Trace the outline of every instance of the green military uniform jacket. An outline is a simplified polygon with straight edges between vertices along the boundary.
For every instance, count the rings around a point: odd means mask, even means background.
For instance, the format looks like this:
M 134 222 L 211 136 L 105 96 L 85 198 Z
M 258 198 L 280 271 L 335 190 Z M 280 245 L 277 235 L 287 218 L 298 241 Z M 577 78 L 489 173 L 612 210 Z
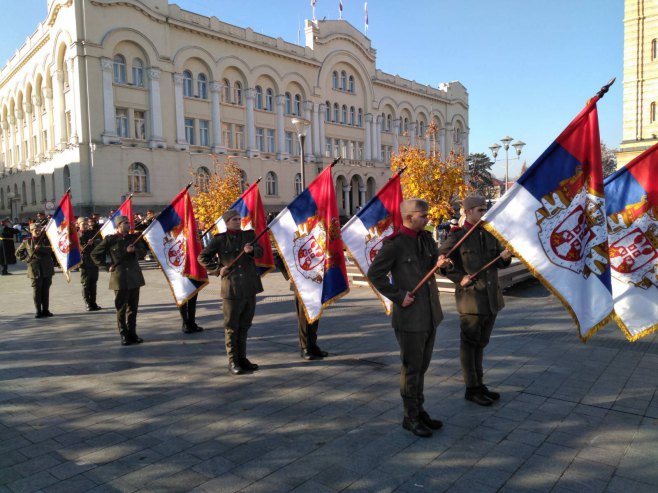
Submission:
M 81 251 L 81 262 L 80 268 L 85 270 L 94 271 L 98 271 L 98 266 L 93 261 L 91 254 L 93 250 L 102 240 L 100 235 L 96 236 L 96 232 L 90 230 L 82 233 L 79 238 Z M 93 237 L 93 242 L 89 244 L 89 242 Z
M 117 235 L 108 235 L 92 250 L 91 255 L 92 260 L 97 266 L 105 268 L 109 270 L 110 265 L 115 267 L 111 273 L 110 278 L 109 288 L 113 290 L 130 289 L 138 288 L 145 285 L 145 281 L 138 262 L 139 256 L 144 254 L 144 248 L 139 241 L 135 246 L 135 251 L 131 253 L 127 252 L 127 247 L 133 243 L 138 236 L 130 234 L 125 236 Z M 107 264 L 107 256 L 109 255 L 111 263 Z
M 504 307 L 504 301 L 498 278 L 498 268 L 508 267 L 512 259 L 505 261 L 501 259 L 486 271 L 479 274 L 475 280 L 467 288 L 459 285 L 466 274 L 473 274 L 493 260 L 503 251 L 503 247 L 497 239 L 483 228 L 479 228 L 469 236 L 450 257 L 453 263 L 452 267 L 442 270 L 443 274 L 455 283 L 455 293 L 457 308 L 460 314 L 477 314 L 482 315 L 495 314 Z M 445 254 L 464 236 L 467 231 L 464 227 L 450 233 L 441 246 L 440 253 Z
M 34 249 L 34 245 L 37 241 L 33 238 L 29 238 L 23 241 L 16 251 L 16 257 L 22 261 L 27 263 L 27 277 L 33 279 L 51 277 L 54 275 L 54 266 L 52 256 L 52 248 L 48 240 L 44 237 L 41 241 L 39 247 L 33 255 Z M 33 257 L 28 262 L 31 256 Z
M 438 247 L 428 232 L 423 231 L 415 238 L 399 232 L 385 239 L 367 274 L 370 281 L 378 291 L 393 302 L 392 325 L 396 330 L 411 332 L 425 332 L 437 327 L 443 318 L 435 277 L 433 276 L 416 293 L 414 303 L 407 307 L 401 306 L 407 293 L 413 290 L 424 277 L 435 265 L 438 259 Z M 392 276 L 392 283 L 388 278 L 390 272 Z M 422 244 L 422 250 L 418 247 Z
M 254 259 L 263 256 L 263 248 L 255 242 L 253 252 L 242 256 L 231 268 L 229 274 L 221 279 L 221 297 L 225 299 L 235 299 L 253 296 L 263 291 L 261 280 L 256 268 Z M 207 247 L 203 249 L 198 258 L 199 262 L 211 272 L 229 264 L 243 251 L 244 245 L 251 242 L 256 238 L 253 230 L 249 231 L 241 231 L 236 234 L 224 233 L 216 235 Z

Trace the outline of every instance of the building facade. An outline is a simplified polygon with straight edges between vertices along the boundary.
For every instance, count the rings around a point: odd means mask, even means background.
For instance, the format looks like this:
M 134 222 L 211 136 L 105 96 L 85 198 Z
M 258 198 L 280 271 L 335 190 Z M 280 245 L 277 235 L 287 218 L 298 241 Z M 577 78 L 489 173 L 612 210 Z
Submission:
M 617 158 L 619 167 L 623 166 L 639 154 L 658 142 L 658 3 L 650 0 L 625 0 L 624 27 L 624 71 L 623 94 L 623 138 Z
M 390 157 L 402 144 L 412 144 L 446 153 L 452 150 L 468 154 L 468 93 L 459 82 L 444 83 L 435 88 L 381 72 L 376 67 L 376 52 L 369 39 L 344 20 L 305 21 L 306 42 L 304 47 L 181 9 L 165 0 L 48 0 L 48 16 L 0 72 L 0 215 L 20 219 L 53 206 L 70 186 L 76 214 L 105 213 L 132 192 L 136 210 L 163 207 L 194 176 L 201 181 L 230 155 L 241 169 L 246 183 L 262 177 L 263 201 L 268 210 L 281 210 L 301 189 L 299 140 L 292 119 L 299 116 L 311 122 L 305 141 L 305 172 L 307 184 L 335 156 L 344 158 L 334 171 L 340 215 L 349 216 L 390 178 Z

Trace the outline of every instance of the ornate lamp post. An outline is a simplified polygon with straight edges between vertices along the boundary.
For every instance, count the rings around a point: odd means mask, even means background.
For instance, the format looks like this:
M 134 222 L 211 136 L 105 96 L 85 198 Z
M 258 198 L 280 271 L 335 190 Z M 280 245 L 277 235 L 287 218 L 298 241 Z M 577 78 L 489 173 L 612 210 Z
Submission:
M 309 120 L 302 118 L 296 118 L 298 117 L 292 119 L 292 123 L 296 129 L 300 144 L 300 156 L 301 178 L 301 186 L 303 191 L 305 187 L 305 168 L 304 157 L 305 149 L 304 149 L 306 134 L 311 124 Z
M 506 163 L 505 172 L 505 194 L 508 190 L 509 175 L 508 177 L 509 165 L 509 160 L 508 151 L 513 138 L 509 136 L 505 136 L 499 140 L 503 143 L 503 145 L 506 155 L 505 159 Z M 517 155 L 516 159 L 519 159 L 522 149 L 526 144 L 518 139 L 517 141 L 511 144 L 515 149 Z M 498 150 L 502 147 L 496 143 L 493 143 L 489 148 L 495 160 L 498 154 Z

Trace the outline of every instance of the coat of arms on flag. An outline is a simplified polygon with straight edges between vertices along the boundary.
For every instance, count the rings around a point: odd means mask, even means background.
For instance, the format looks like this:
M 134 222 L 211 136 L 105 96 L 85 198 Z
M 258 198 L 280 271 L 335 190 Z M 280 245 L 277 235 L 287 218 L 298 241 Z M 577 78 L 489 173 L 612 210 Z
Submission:
M 73 209 L 69 192 L 67 191 L 61 200 L 59 205 L 46 227 L 45 233 L 52 247 L 55 256 L 68 282 L 70 282 L 69 271 L 73 269 L 79 265 L 81 261 L 79 239 L 75 224 Z

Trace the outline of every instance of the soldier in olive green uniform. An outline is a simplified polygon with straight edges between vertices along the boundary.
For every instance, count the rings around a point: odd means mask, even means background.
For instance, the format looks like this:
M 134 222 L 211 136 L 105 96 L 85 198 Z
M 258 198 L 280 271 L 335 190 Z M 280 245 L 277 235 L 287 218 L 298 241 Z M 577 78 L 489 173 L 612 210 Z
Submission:
M 255 233 L 251 231 L 241 231 L 240 226 L 241 220 L 237 211 L 229 210 L 222 216 L 228 228 L 226 232 L 215 236 L 211 242 L 199 255 L 198 260 L 209 272 L 218 271 L 221 276 L 221 295 L 223 299 L 223 310 L 225 334 L 225 342 L 228 359 L 228 368 L 231 373 L 237 375 L 256 370 L 258 366 L 247 359 L 246 354 L 247 334 L 255 314 L 256 294 L 263 291 L 262 283 L 257 271 L 254 259 L 263 256 L 263 248 L 257 243 L 251 244 L 255 239 Z M 229 268 L 227 267 L 242 251 L 246 252 L 238 261 Z
M 48 240 L 45 235 L 41 235 L 43 227 L 39 224 L 33 222 L 30 226 L 30 230 L 32 237 L 23 241 L 16 251 L 16 257 L 22 261 L 27 263 L 27 276 L 32 280 L 33 298 L 36 311 L 35 318 L 49 317 L 53 315 L 49 310 L 49 291 L 54 273 L 54 264 L 52 258 L 52 249 Z
M 437 327 L 443 318 L 436 281 L 433 275 L 412 297 L 410 293 L 434 266 L 447 266 L 449 261 L 439 255 L 437 246 L 430 233 L 423 230 L 428 221 L 428 204 L 419 198 L 402 201 L 400 208 L 402 214 L 403 224 L 399 230 L 384 240 L 381 248 L 370 267 L 367 275 L 374 287 L 382 294 L 393 302 L 392 324 L 400 349 L 401 364 L 400 389 L 404 407 L 403 427 L 418 436 L 427 437 L 442 426 L 441 421 L 432 419 L 423 407 L 424 397 L 424 377 L 431 360 Z M 392 281 L 388 278 L 389 272 L 392 276 Z
M 140 287 L 146 285 L 138 261 L 139 256 L 144 254 L 140 241 L 133 245 L 138 235 L 129 234 L 130 224 L 128 216 L 119 216 L 116 220 L 117 234 L 107 236 L 93 249 L 91 256 L 93 261 L 97 266 L 105 268 L 111 273 L 109 288 L 115 291 L 115 305 L 117 312 L 117 322 L 122 345 L 138 344 L 144 341 L 136 334 L 136 320 L 138 308 Z M 110 256 L 111 263 L 107 264 L 106 255 Z
M 91 253 L 95 247 L 101 242 L 101 238 L 94 229 L 95 220 L 81 216 L 78 220 L 81 253 L 80 278 L 83 289 L 83 298 L 85 302 L 87 311 L 97 311 L 102 309 L 96 304 L 97 290 L 97 284 L 99 276 L 99 268 L 93 261 L 91 257 Z
M 489 390 L 483 382 L 483 358 L 484 348 L 488 344 L 497 314 L 505 305 L 498 279 L 498 269 L 508 266 L 511 261 L 511 252 L 504 250 L 496 238 L 479 226 L 450 256 L 453 266 L 442 272 L 455 283 L 456 304 L 460 315 L 460 359 L 466 388 L 465 398 L 479 405 L 488 406 L 500 398 L 500 394 Z M 486 199 L 481 196 L 468 196 L 463 203 L 465 218 L 464 226 L 456 231 L 452 231 L 441 246 L 440 253 L 445 254 L 479 221 L 486 212 Z M 500 255 L 502 257 L 491 267 L 474 278 L 469 277 Z

